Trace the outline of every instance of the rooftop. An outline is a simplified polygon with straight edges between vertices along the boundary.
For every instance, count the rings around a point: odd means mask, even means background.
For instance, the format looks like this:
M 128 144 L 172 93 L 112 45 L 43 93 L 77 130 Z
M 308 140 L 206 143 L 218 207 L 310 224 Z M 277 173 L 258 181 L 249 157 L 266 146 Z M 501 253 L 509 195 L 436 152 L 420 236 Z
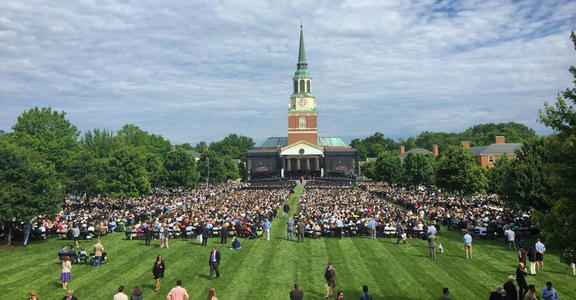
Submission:
M 521 143 L 505 143 L 503 144 L 493 144 L 485 146 L 470 147 L 469 150 L 472 154 L 478 155 L 487 154 L 485 155 L 504 154 L 514 154 L 515 150 L 519 149 L 522 145 Z
M 348 146 L 341 138 L 337 137 L 318 137 L 318 146 L 332 146 L 337 147 Z M 283 147 L 287 146 L 288 142 L 288 137 L 268 137 L 263 143 L 260 147 Z

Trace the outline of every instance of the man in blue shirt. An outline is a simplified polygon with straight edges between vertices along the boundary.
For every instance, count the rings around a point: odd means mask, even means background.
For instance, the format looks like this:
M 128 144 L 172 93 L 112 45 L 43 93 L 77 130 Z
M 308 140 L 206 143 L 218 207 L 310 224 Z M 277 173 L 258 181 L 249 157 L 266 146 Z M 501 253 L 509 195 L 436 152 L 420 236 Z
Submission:
M 542 296 L 543 300 L 558 300 L 558 294 L 556 290 L 557 289 L 552 288 L 552 283 L 549 281 L 548 281 L 545 288 L 543 288 L 542 292 Z
M 288 222 L 287 220 L 287 240 L 292 240 L 293 238 L 294 220 L 293 222 L 292 218 L 289 218 Z
M 465 249 L 466 253 L 466 258 L 468 259 L 472 259 L 472 237 L 466 230 L 463 239 Z
M 266 234 L 266 240 L 269 241 L 270 239 L 270 232 L 271 224 L 268 219 L 265 219 L 263 226 L 263 228 Z
M 376 236 L 377 236 L 376 232 L 377 222 L 373 219 L 375 218 L 371 218 L 369 222 L 369 229 L 371 237 L 372 240 L 376 240 Z

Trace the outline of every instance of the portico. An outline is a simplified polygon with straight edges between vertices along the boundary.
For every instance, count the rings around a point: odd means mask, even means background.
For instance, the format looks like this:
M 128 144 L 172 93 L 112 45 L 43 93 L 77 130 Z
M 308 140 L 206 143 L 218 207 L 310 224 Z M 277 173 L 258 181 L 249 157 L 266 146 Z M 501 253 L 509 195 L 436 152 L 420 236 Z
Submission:
M 300 141 L 291 145 L 281 148 L 280 155 L 282 167 L 281 170 L 281 177 L 292 178 L 298 178 L 303 177 L 307 178 L 323 176 L 324 171 L 323 166 L 324 148 L 305 141 Z

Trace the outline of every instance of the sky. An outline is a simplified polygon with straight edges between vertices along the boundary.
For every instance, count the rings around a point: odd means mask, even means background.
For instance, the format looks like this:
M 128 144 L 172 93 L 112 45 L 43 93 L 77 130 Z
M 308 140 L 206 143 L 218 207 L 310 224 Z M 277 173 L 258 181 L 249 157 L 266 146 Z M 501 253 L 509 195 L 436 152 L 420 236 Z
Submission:
M 98 128 L 117 130 L 127 123 L 134 124 L 151 133 L 160 134 L 175 144 L 219 140 L 231 133 L 247 135 L 260 142 L 268 136 L 285 136 L 287 132 L 287 111 L 298 54 L 299 28 L 303 24 L 308 66 L 313 78 L 312 87 L 319 113 L 319 135 L 324 136 L 363 137 L 378 131 L 389 137 L 410 137 L 425 131 L 458 132 L 479 123 L 520 122 L 543 134 L 551 132 L 538 122 L 538 111 L 546 101 L 554 101 L 557 93 L 573 84 L 568 68 L 575 64 L 576 53 L 569 37 L 576 24 L 576 1 L 541 1 L 474 0 L 460 1 L 368 0 L 331 1 L 185 0 L 82 1 L 1 0 L 0 5 L 0 130 L 9 131 L 21 113 L 36 106 L 65 111 L 69 119 L 82 131 Z

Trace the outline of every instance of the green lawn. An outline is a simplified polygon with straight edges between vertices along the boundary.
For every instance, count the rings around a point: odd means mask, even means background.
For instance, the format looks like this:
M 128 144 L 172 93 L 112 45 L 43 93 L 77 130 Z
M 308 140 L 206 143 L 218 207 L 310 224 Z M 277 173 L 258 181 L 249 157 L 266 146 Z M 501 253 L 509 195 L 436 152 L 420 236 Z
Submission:
M 294 281 L 300 282 L 306 299 L 323 299 L 323 275 L 326 262 L 332 261 L 338 273 L 337 288 L 344 291 L 346 299 L 358 299 L 363 284 L 367 284 L 375 299 L 437 299 L 443 286 L 450 287 L 454 299 L 488 299 L 489 292 L 515 272 L 516 255 L 506 250 L 502 241 L 477 241 L 474 246 L 474 261 L 465 260 L 460 234 L 442 231 L 438 238 L 445 248 L 445 254 L 439 255 L 436 261 L 429 261 L 426 241 L 409 240 L 407 245 L 396 246 L 394 239 L 380 239 L 373 241 L 367 238 L 323 239 L 316 240 L 308 239 L 303 243 L 285 241 L 285 220 L 281 216 L 273 222 L 271 241 L 260 240 L 242 240 L 243 250 L 234 251 L 222 246 L 217 239 L 211 239 L 208 245 L 216 245 L 222 253 L 221 278 L 213 281 L 208 280 L 209 247 L 196 246 L 192 241 L 171 240 L 171 249 L 159 249 L 157 240 L 152 247 L 145 247 L 143 241 L 126 241 L 121 233 L 105 237 L 103 243 L 112 263 L 95 268 L 85 265 L 73 265 L 72 279 L 68 286 L 75 290 L 79 300 L 110 299 L 120 284 L 130 289 L 136 284 L 144 288 L 144 299 L 165 299 L 166 295 L 177 279 L 181 279 L 192 299 L 205 299 L 209 288 L 214 287 L 220 300 L 237 299 L 286 299 Z M 28 247 L 0 252 L 0 299 L 25 299 L 29 290 L 38 289 L 40 299 L 60 299 L 64 295 L 60 281 L 60 267 L 56 253 L 63 241 L 51 240 L 32 242 Z M 576 278 L 564 273 L 564 268 L 557 256 L 547 255 L 545 259 L 546 270 L 535 277 L 529 277 L 528 281 L 541 289 L 546 281 L 551 280 L 559 292 L 561 299 L 576 299 Z M 157 254 L 162 254 L 166 262 L 166 274 L 159 292 L 154 294 L 154 282 L 151 272 L 153 262 Z M 297 207 L 297 194 L 289 200 L 292 207 Z M 91 249 L 93 242 L 80 244 Z

